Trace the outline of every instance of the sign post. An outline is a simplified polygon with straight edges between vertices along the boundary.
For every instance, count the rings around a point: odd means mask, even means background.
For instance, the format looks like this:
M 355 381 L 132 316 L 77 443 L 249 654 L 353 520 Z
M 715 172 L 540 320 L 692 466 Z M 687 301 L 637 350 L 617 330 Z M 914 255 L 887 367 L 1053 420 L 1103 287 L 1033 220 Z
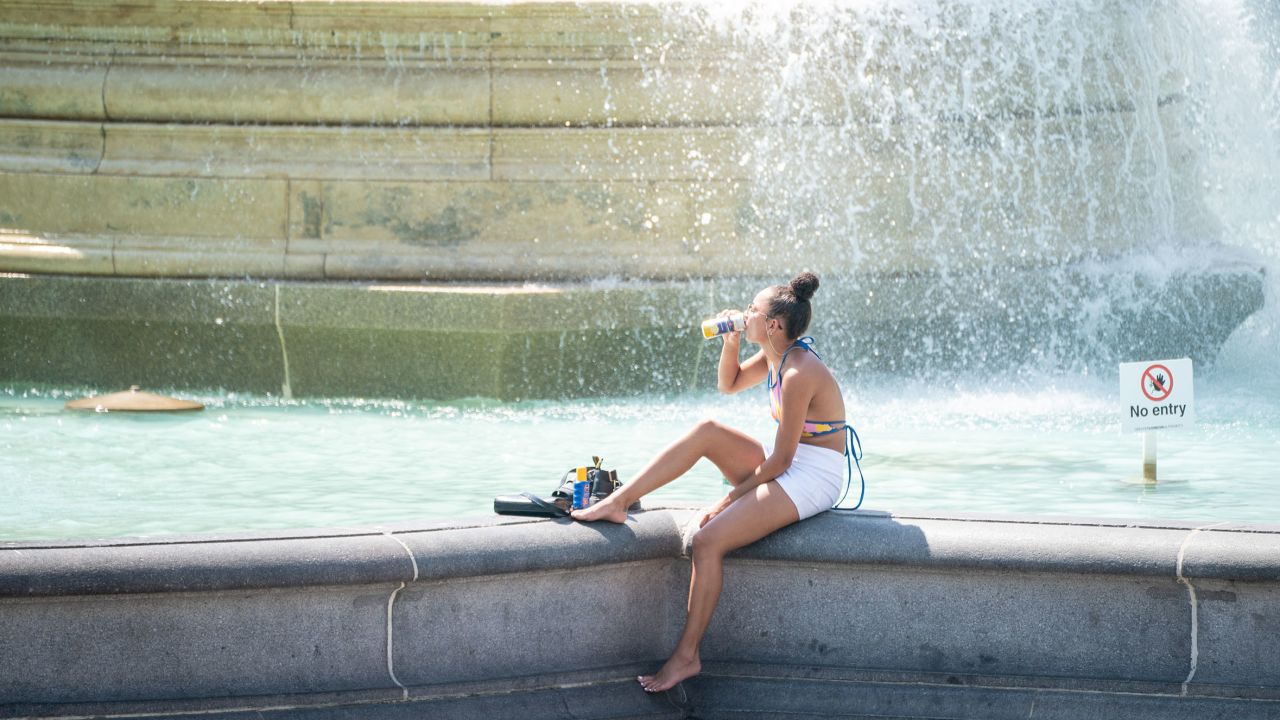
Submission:
M 1157 451 L 1155 430 L 1188 427 L 1194 424 L 1194 403 L 1193 364 L 1190 358 L 1120 364 L 1120 393 L 1123 406 L 1121 428 L 1122 432 L 1143 432 L 1143 481 L 1150 483 L 1156 483 Z

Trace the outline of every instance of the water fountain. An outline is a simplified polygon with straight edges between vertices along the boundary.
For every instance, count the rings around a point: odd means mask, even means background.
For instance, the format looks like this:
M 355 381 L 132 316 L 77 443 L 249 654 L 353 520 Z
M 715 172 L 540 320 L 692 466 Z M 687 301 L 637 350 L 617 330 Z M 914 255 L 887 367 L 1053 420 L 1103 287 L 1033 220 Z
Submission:
M 686 370 L 705 350 L 688 329 L 705 312 L 740 303 L 754 285 L 809 267 L 827 278 L 823 332 L 843 370 L 926 373 L 1034 366 L 1094 370 L 1137 355 L 1213 358 L 1228 334 L 1264 302 L 1259 244 L 1219 204 L 1239 189 L 1219 148 L 1250 119 L 1227 114 L 1219 64 L 1233 61 L 1194 2 L 1137 11 L 1119 4 L 967 3 L 777 8 L 538 3 L 526 5 L 156 2 L 137 12 L 101 2 L 8 4 L 0 13 L 6 61 L 0 81 L 0 233 L 0 291 L 8 381 L 128 385 L 144 367 L 148 384 L 321 395 L 554 397 L 700 386 Z M 580 349 L 595 341 L 620 349 L 626 363 L 583 363 Z M 460 368 L 446 358 L 460 332 L 486 351 Z M 139 350 L 120 354 L 122 336 Z M 419 358 L 440 359 L 424 373 Z
M 1218 408 L 1207 446 L 1232 480 L 1271 478 L 1275 428 L 1277 161 L 1275 6 L 1219 0 L 1165 2 L 1007 0 L 750 3 L 226 2 L 216 0 L 13 0 L 0 5 L 0 387 L 129 385 L 335 398 L 554 398 L 705 388 L 712 351 L 696 321 L 803 267 L 824 275 L 815 335 L 864 408 L 904 377 L 919 396 L 941 377 L 999 389 L 1001 382 L 1107 377 L 1118 360 L 1190 355 L 1206 385 L 1243 377 L 1246 420 Z M 668 651 L 682 617 L 695 512 L 655 506 L 621 527 L 469 518 L 349 521 L 338 527 L 90 540 L 54 535 L 0 542 L 0 717 L 359 716 L 720 717 L 762 714 L 927 717 L 1274 717 L 1280 713 L 1280 662 L 1272 646 L 1280 596 L 1280 531 L 1256 522 L 1046 518 L 1042 494 L 1069 472 L 1092 477 L 1065 492 L 1117 485 L 1095 429 L 1064 428 L 1038 408 L 1006 472 L 974 482 L 990 417 L 1009 409 L 929 407 L 924 399 L 902 413 L 901 450 L 885 431 L 872 451 L 895 474 L 938 475 L 925 453 L 962 456 L 928 491 L 971 483 L 979 493 L 1028 495 L 1037 515 L 870 510 L 818 516 L 737 553 L 690 697 L 646 698 L 630 681 Z M 479 424 L 446 402 L 362 448 L 359 474 L 318 459 L 304 485 L 314 502 L 337 507 L 362 480 L 411 513 L 432 472 L 459 486 L 478 462 L 525 464 L 539 438 L 506 403 Z M 220 391 L 184 428 L 118 414 L 84 432 L 104 455 L 141 436 L 158 477 L 114 476 L 123 485 L 231 484 L 222 455 L 286 455 L 294 446 L 262 440 L 266 418 L 210 430 L 235 393 Z M 23 409 L 1 417 L 0 449 L 37 456 L 104 417 Z M 566 597 L 623 631 L 566 638 Z M 281 402 L 342 435 L 343 401 Z M 276 513 L 298 502 L 254 475 L 237 492 Z M 923 409 L 960 416 L 960 441 L 929 436 Z M 1246 485 L 1231 484 L 1206 502 L 1271 503 Z M 560 442 L 600 408 L 570 401 Z M 203 444 L 213 453 L 175 472 L 166 459 Z M 650 397 L 643 411 L 679 417 L 691 408 Z M 465 446 L 461 470 L 440 469 L 447 444 Z M 1220 444 L 1249 440 L 1257 457 L 1218 454 Z M 102 481 L 91 467 L 70 472 L 76 491 Z M 519 458 L 475 450 L 492 434 Z M 132 503 L 126 487 L 79 501 Z M 399 486 L 374 477 L 378 461 L 402 478 Z

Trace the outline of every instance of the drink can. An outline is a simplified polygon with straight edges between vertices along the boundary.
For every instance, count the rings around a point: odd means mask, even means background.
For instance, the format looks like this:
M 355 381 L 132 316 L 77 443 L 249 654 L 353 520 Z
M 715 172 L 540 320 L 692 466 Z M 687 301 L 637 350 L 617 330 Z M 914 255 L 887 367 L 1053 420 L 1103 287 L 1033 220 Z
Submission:
M 733 332 L 742 331 L 745 327 L 745 316 L 739 312 L 733 312 L 726 316 L 708 319 L 702 323 L 702 330 L 705 340 Z

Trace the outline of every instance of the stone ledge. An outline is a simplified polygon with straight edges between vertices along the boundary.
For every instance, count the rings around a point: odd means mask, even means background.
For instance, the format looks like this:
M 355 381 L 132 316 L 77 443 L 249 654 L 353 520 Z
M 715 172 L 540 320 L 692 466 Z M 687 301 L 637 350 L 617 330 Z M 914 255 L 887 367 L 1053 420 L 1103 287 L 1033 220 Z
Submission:
M 210 592 L 228 590 L 437 581 L 465 577 L 546 571 L 677 557 L 681 539 L 675 521 L 689 512 L 638 512 L 626 526 L 580 524 L 566 520 L 541 522 L 536 520 L 472 523 L 467 526 L 334 531 L 311 535 L 281 532 L 272 537 L 245 535 L 217 539 L 195 536 L 152 540 L 130 539 L 74 544 L 0 543 L 0 598 L 176 592 Z
M 687 280 L 683 282 L 475 283 L 302 282 L 75 277 L 0 273 L 0 333 L 13 340 L 0 346 L 0 383 L 44 383 L 61 387 L 95 387 L 108 392 L 127 386 L 264 393 L 282 392 L 287 373 L 294 396 L 452 399 L 475 396 L 505 399 L 554 398 L 710 389 L 718 350 L 696 331 L 700 320 L 725 307 L 741 307 L 756 290 L 779 279 Z M 984 292 L 958 299 L 944 314 L 930 302 L 937 276 L 861 274 L 850 280 L 826 277 L 811 333 L 836 373 L 925 373 L 1034 364 L 1048 332 L 1057 335 L 1052 351 L 1101 370 L 1132 356 L 1192 357 L 1198 364 L 1211 361 L 1228 334 L 1264 301 L 1263 272 L 1246 258 L 1218 252 L 1198 273 L 1151 280 L 1122 268 L 1104 279 L 1071 268 L 1053 283 L 1032 268 L 1007 271 L 987 281 Z M 1130 283 L 1143 288 L 1141 304 L 1108 308 L 1067 328 L 1053 308 L 1107 294 Z M 581 348 L 608 349 L 612 361 L 602 363 Z M 113 262 L 109 246 L 92 260 L 110 268 Z M 461 341 L 474 350 L 466 357 L 451 352 Z M 70 248 L 31 244 L 53 254 Z
M 637 513 L 623 526 L 499 518 L 370 528 L 64 543 L 6 544 L 0 552 L 0 695 L 0 715 L 53 716 L 112 702 L 112 715 L 264 712 L 268 718 L 320 718 L 337 708 L 372 702 L 371 712 L 399 716 L 428 706 L 395 698 L 436 702 L 467 717 L 522 708 L 537 718 L 567 712 L 563 692 L 577 693 L 586 716 L 603 717 L 609 704 L 640 694 L 611 669 L 657 662 L 673 643 L 683 614 L 694 509 L 674 507 Z M 1127 525 L 1121 522 L 1021 517 L 926 517 L 860 512 L 824 515 L 776 534 L 729 557 L 724 594 L 703 648 L 708 673 L 688 686 L 704 718 L 737 711 L 829 714 L 837 701 L 879 715 L 891 704 L 905 717 L 1025 717 L 1029 703 L 1067 713 L 1103 698 L 1132 706 L 1137 717 L 1207 711 L 1271 712 L 1280 696 L 1278 658 L 1254 623 L 1277 613 L 1280 528 Z M 1199 598 L 1175 578 L 1177 552 L 1211 548 L 1198 562 L 1211 579 L 1187 575 Z M 570 627 L 577 618 L 615 618 L 625 631 L 572 641 Z M 263 695 L 297 696 L 286 706 L 260 704 Z M 1199 639 L 1199 672 L 1187 675 L 1192 645 Z M 803 701 L 778 687 L 815 690 Z M 137 657 L 135 664 L 111 665 L 108 657 Z
M 0 543 L 0 597 L 191 591 L 408 581 L 414 577 L 409 551 L 418 565 L 418 581 L 568 568 L 689 556 L 695 507 L 640 511 L 624 526 L 519 518 L 476 518 L 452 524 L 400 524 L 386 527 L 94 541 L 70 543 Z M 1185 542 L 1184 578 L 1280 583 L 1280 526 L 1206 527 L 1177 524 L 1154 526 L 1082 519 L 1048 520 L 1031 516 L 918 517 L 873 511 L 828 512 L 778 532 L 732 555 L 736 560 L 1025 572 L 1177 577 L 1177 557 Z
M 799 525 L 786 528 L 737 553 L 739 558 L 775 562 L 822 562 L 876 565 L 910 565 L 923 567 L 1177 577 L 1179 552 L 1186 547 L 1182 571 L 1184 577 L 1226 580 L 1280 582 L 1280 527 L 1265 526 L 1224 528 L 1214 525 L 1198 526 L 1173 523 L 1163 527 L 1077 519 L 1046 519 L 1033 516 L 995 517 L 976 515 L 970 518 L 905 516 L 865 511 L 821 514 L 800 530 Z
M 451 122 L 696 124 L 763 120 L 760 80 L 779 77 L 787 52 L 752 40 L 749 33 L 716 36 L 715 23 L 695 12 L 671 13 L 665 3 L 473 2 L 292 2 L 230 3 L 207 0 L 142 0 L 121 11 L 119 0 L 61 0 L 53 2 L 9 2 L 0 7 L 0 49 L 92 57 L 98 71 L 107 64 L 124 70 L 101 79 L 112 89 L 107 103 L 128 119 L 190 117 L 197 97 L 231 101 L 213 113 L 245 122 L 279 121 L 305 113 L 356 122 L 412 120 Z M 998 113 L 1106 111 L 1117 105 L 1112 87 L 1135 79 L 1125 71 L 1143 60 L 1135 50 L 1116 41 L 1108 49 L 1114 68 L 1095 70 L 1103 86 L 1086 88 L 1081 109 L 1076 98 L 1056 101 L 1072 107 L 1034 107 L 1041 95 L 1019 81 L 983 105 Z M 22 82 L 21 107 L 31 108 L 31 116 L 93 117 L 102 115 L 101 98 L 88 83 L 69 93 L 65 82 L 34 79 Z M 317 89 L 329 82 L 362 85 L 354 97 L 325 98 L 285 77 L 335 59 L 347 67 L 311 77 Z M 849 112 L 841 88 L 819 80 L 809 90 L 830 113 Z M 162 91 L 207 65 L 222 65 L 204 76 L 210 82 L 193 84 L 177 97 Z M 873 54 L 855 64 L 870 77 L 896 73 Z M 1182 75 L 1169 72 L 1152 94 L 1167 97 L 1181 90 Z M 408 107 L 397 108 L 385 86 L 402 84 L 424 90 L 399 97 Z M 379 66 L 397 77 L 396 83 L 359 83 L 375 76 Z M 647 80 L 660 73 L 672 80 L 665 92 Z M 305 110 L 290 98 L 318 98 L 317 106 Z M 72 73 L 50 68 L 39 72 L 50 80 Z M 422 102 L 432 92 L 444 102 Z M 673 96 L 685 105 L 673 110 Z M 74 94 L 75 104 L 59 99 Z
M 771 666 L 734 666 L 722 669 L 718 664 L 705 666 L 703 674 L 687 683 L 696 717 L 706 720 L 748 717 L 764 719 L 840 718 L 928 718 L 932 720 L 1024 720 L 1028 718 L 1060 720 L 1090 718 L 1138 720 L 1200 720 L 1211 717 L 1228 717 L 1241 720 L 1263 720 L 1280 714 L 1280 700 L 1249 700 L 1179 694 L 1175 687 L 1162 692 L 995 685 L 960 676 L 928 678 L 920 676 L 891 681 L 835 676 L 816 667 L 811 673 L 802 669 Z
M 497 681 L 437 685 L 427 688 L 409 688 L 407 697 L 402 689 L 286 696 L 216 698 L 182 701 L 0 705 L 0 718 L 12 718 L 109 716 L 113 718 L 159 720 L 242 720 L 249 716 L 258 720 L 334 720 L 354 717 L 370 720 L 403 720 L 407 717 L 446 717 L 460 720 L 520 717 L 524 720 L 581 720 L 586 717 L 625 720 L 629 718 L 677 719 L 685 717 L 689 706 L 673 695 L 649 695 L 637 688 L 634 677 L 653 668 L 650 662 L 582 671 L 510 678 Z

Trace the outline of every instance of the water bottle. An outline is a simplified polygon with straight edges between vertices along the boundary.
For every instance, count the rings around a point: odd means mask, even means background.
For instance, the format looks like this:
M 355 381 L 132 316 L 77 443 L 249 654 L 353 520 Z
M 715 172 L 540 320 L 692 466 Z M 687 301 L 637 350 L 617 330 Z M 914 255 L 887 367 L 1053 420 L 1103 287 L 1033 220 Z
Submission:
M 734 311 L 725 316 L 709 319 L 701 323 L 704 340 L 734 332 L 742 331 L 745 327 L 745 318 L 743 313 Z

